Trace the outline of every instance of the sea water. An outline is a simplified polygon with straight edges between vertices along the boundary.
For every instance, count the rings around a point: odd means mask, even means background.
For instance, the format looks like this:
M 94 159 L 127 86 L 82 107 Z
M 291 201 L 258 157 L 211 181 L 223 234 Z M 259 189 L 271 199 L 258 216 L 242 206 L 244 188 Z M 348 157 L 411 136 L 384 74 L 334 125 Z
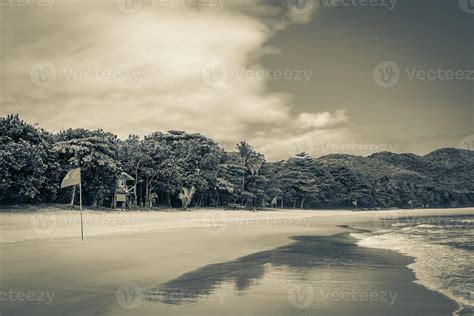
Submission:
M 414 258 L 414 262 L 408 266 L 415 273 L 418 283 L 432 290 L 442 293 L 455 301 L 461 306 L 453 315 L 474 315 L 474 216 L 462 216 L 460 217 L 431 217 L 392 219 L 381 219 L 378 224 L 373 226 L 370 233 L 356 233 L 351 235 L 359 239 L 358 245 L 364 247 L 394 250 L 400 253 Z

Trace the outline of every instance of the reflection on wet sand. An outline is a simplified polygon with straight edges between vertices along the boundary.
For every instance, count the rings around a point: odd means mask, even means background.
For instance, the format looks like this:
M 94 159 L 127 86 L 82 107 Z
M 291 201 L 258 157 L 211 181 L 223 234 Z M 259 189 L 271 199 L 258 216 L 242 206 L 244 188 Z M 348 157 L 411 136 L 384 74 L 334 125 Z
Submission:
M 374 251 L 353 251 L 358 249 L 345 233 L 337 236 L 325 237 L 316 237 L 304 236 L 294 237 L 295 242 L 273 250 L 260 252 L 243 257 L 233 261 L 209 265 L 183 275 L 175 279 L 160 285 L 148 292 L 147 299 L 151 301 L 156 301 L 168 304 L 180 304 L 188 302 L 195 302 L 210 295 L 224 283 L 232 283 L 239 296 L 243 294 L 253 285 L 265 275 L 268 265 L 290 271 L 296 275 L 301 275 L 303 280 L 305 274 L 312 270 L 331 266 L 370 269 L 374 269 L 382 266 L 386 268 L 391 266 L 390 257 L 380 255 Z

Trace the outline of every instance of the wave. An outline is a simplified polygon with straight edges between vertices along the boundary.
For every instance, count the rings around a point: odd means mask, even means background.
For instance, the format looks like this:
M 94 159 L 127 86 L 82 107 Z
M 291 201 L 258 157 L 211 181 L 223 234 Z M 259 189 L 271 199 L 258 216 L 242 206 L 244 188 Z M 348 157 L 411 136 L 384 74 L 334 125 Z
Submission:
M 440 227 L 437 225 L 425 224 L 421 224 L 414 227 L 421 228 L 436 228 Z
M 407 223 L 395 223 L 390 226 L 395 227 L 405 227 L 410 225 Z
M 430 243 L 429 239 L 419 235 L 412 235 L 398 231 L 394 231 L 383 235 L 354 234 L 350 234 L 355 238 L 359 239 L 358 245 L 363 247 L 385 249 L 389 249 L 414 258 L 414 262 L 408 266 L 415 274 L 418 283 L 431 290 L 437 291 L 447 296 L 457 302 L 461 307 L 456 315 L 464 315 L 465 311 L 474 312 L 474 283 L 470 283 L 474 275 L 474 260 L 472 252 L 462 249 L 453 248 L 443 244 Z

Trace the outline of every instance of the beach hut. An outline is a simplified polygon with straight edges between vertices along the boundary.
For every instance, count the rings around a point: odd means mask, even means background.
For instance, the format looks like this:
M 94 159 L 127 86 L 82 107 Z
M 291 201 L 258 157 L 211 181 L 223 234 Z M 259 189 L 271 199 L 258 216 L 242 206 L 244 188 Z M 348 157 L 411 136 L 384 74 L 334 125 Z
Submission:
M 122 172 L 117 178 L 116 182 L 116 186 L 114 198 L 114 208 L 117 208 L 118 204 L 120 204 L 121 209 L 132 206 L 132 200 L 135 195 L 135 188 L 134 181 L 136 180 L 125 172 Z

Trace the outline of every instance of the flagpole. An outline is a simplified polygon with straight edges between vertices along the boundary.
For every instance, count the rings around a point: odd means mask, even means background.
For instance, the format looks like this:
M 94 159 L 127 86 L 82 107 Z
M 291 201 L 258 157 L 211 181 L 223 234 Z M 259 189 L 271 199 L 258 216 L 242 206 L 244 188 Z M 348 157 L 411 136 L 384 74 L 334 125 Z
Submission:
M 73 191 L 71 201 L 71 207 L 75 206 L 74 205 L 75 196 L 76 192 L 76 186 L 73 186 Z
M 82 202 L 82 189 L 81 172 L 81 168 L 79 167 L 80 168 L 76 168 L 69 170 L 69 171 L 64 178 L 61 183 L 60 187 L 63 188 L 69 187 L 73 186 L 73 194 L 71 200 L 71 207 L 72 205 L 73 207 L 75 198 L 76 186 L 79 185 L 79 199 L 80 209 L 81 231 L 81 239 L 84 240 L 83 231 L 83 225 Z
M 82 241 L 84 240 L 83 233 L 83 224 L 82 207 L 82 186 L 80 182 L 79 186 L 80 194 L 79 192 L 80 196 L 80 209 L 81 225 L 81 237 Z

